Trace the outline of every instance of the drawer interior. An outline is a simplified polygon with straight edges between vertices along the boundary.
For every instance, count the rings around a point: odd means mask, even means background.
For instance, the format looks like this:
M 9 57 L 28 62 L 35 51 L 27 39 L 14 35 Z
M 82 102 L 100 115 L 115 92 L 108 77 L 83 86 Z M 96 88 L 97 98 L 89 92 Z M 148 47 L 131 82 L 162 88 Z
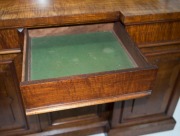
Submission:
M 31 38 L 30 53 L 30 69 L 29 80 L 37 80 L 53 78 L 63 77 L 75 75 L 87 74 L 101 72 L 118 70 L 123 69 L 133 68 L 137 66 L 126 50 L 120 42 L 119 42 L 117 37 L 113 31 L 107 31 L 103 32 L 94 32 L 88 33 L 59 36 L 37 37 Z
M 45 28 L 41 29 L 32 29 L 28 30 L 28 43 L 26 49 L 26 61 L 24 75 L 24 80 L 27 81 L 42 80 L 63 77 L 67 77 L 76 75 L 89 74 L 103 72 L 122 70 L 140 67 L 142 64 L 143 66 L 147 65 L 145 61 L 141 57 L 141 62 L 135 58 L 140 57 L 136 52 L 129 48 L 124 45 L 119 37 L 123 37 L 117 33 L 118 29 L 118 24 L 110 23 L 108 24 L 102 24 L 88 25 L 68 27 Z

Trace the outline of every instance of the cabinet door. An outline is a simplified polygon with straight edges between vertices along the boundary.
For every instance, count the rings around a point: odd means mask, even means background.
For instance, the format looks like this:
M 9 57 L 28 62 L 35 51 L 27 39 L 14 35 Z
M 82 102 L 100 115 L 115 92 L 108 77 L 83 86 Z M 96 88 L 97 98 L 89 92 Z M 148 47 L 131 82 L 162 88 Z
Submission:
M 31 131 L 33 128 L 32 126 L 34 126 L 34 130 L 37 130 L 37 126 L 35 126 L 37 124 L 33 124 L 36 120 L 36 117 L 34 116 L 30 118 L 26 118 L 23 108 L 20 95 L 18 78 L 17 77 L 17 73 L 20 72 L 21 61 L 21 54 L 12 54 L 8 55 L 0 55 L 0 135 L 14 135 L 23 134 Z M 33 123 L 32 124 L 28 124 L 28 121 L 32 122 Z
M 116 108 L 122 110 L 118 110 L 113 114 L 120 114 L 119 120 L 114 120 L 114 126 L 120 122 L 136 121 L 136 123 L 149 118 L 152 122 L 153 117 L 157 122 L 161 118 L 168 118 L 172 116 L 174 110 L 180 94 L 180 89 L 178 85 L 179 81 L 180 71 L 180 44 L 179 40 L 180 36 L 179 29 L 180 24 L 179 20 L 174 22 L 167 22 L 157 23 L 143 24 L 128 26 L 125 27 L 131 37 L 136 43 L 144 55 L 145 55 L 149 62 L 158 66 L 158 71 L 156 79 L 154 83 L 153 89 L 151 96 L 145 97 L 144 98 L 131 100 L 120 103 L 115 104 Z
M 180 70 L 180 54 L 177 49 L 173 51 L 168 51 L 168 53 L 161 52 L 153 53 L 146 53 L 146 55 L 149 61 L 154 64 L 158 66 L 159 68 L 156 80 L 154 84 L 153 90 L 151 96 L 139 99 L 132 100 L 126 101 L 124 103 L 124 108 L 122 117 L 122 121 L 126 121 L 127 120 L 145 116 L 150 115 L 158 114 L 162 114 L 166 115 L 168 111 L 168 108 L 171 103 L 172 98 L 174 94 L 180 94 L 176 92 L 178 89 L 176 87 Z
M 132 100 L 126 101 L 121 104 L 125 107 L 123 110 L 123 114 L 121 114 L 121 121 L 124 122 L 129 120 L 136 119 L 139 117 L 146 117 L 151 114 L 151 118 L 153 117 L 158 118 L 159 115 L 164 115 L 167 119 L 168 115 L 172 116 L 175 106 L 179 98 L 180 93 L 180 89 L 177 85 L 179 81 L 180 65 L 180 40 L 179 42 L 180 35 L 179 31 L 180 21 L 174 21 L 170 22 L 165 22 L 157 23 L 143 24 L 128 26 L 125 27 L 131 37 L 137 44 L 137 45 L 145 55 L 149 62 L 158 66 L 158 72 L 151 96 L 139 99 Z M 159 119 L 154 119 L 157 120 Z
M 133 134 L 138 135 L 155 131 L 160 131 L 174 128 L 175 122 L 172 116 L 174 110 L 180 95 L 180 85 L 179 87 L 180 79 L 180 52 L 178 47 L 180 46 L 176 46 L 172 46 L 168 49 L 163 47 L 155 47 L 156 49 L 152 52 L 152 48 L 143 49 L 143 51 L 150 62 L 158 66 L 158 72 L 157 77 L 154 83 L 152 94 L 150 96 L 138 99 L 131 100 L 120 102 L 116 102 L 114 106 L 112 122 L 111 125 L 115 128 L 121 126 L 127 125 L 128 129 L 134 129 L 130 127 L 133 125 L 138 125 L 138 127 L 142 127 L 144 129 L 141 131 L 135 131 Z M 127 133 L 120 131 L 123 129 L 119 129 L 118 133 Z M 147 127 L 147 126 L 151 124 L 151 127 Z M 158 51 L 156 50 L 161 49 Z

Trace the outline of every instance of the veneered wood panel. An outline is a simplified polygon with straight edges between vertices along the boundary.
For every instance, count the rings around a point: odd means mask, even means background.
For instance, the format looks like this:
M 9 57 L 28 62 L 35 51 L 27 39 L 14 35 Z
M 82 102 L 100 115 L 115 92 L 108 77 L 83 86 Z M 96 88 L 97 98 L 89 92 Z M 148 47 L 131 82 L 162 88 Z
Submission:
M 107 121 L 109 118 L 111 114 L 111 111 L 113 107 L 113 104 L 111 103 L 109 104 L 98 105 L 92 106 L 84 107 L 73 109 L 66 110 L 53 112 L 49 113 L 42 114 L 40 115 L 41 127 L 43 131 L 43 132 L 51 130 L 58 130 L 57 133 L 59 133 L 58 131 L 62 130 L 61 133 L 65 134 L 73 131 L 75 134 L 80 128 L 81 130 L 81 126 L 78 125 L 82 123 L 89 121 L 90 124 L 91 122 L 91 127 L 94 123 L 94 121 L 96 121 L 96 125 L 95 127 L 96 129 L 105 127 L 109 124 L 103 124 L 99 126 L 98 124 L 101 124 L 102 121 Z M 68 128 L 66 132 L 63 130 L 67 128 L 64 126 L 69 126 L 69 130 Z M 84 126 L 85 128 L 89 125 L 85 124 Z M 71 124 L 76 124 L 76 126 L 75 127 Z M 92 135 L 93 131 L 93 129 L 91 133 Z M 83 132 L 82 136 L 84 134 Z M 70 128 L 73 127 L 72 129 Z
M 13 96 L 9 96 L 6 88 L 5 81 L 6 73 L 4 72 L 0 72 L 0 109 L 1 113 L 0 118 L 1 121 L 0 122 L 1 129 L 5 126 L 9 126 L 13 123 L 15 122 L 14 114 L 13 111 L 12 106 L 12 102 L 15 100 L 11 97 Z
M 51 2 L 47 4 L 38 3 L 38 1 L 32 1 L 10 0 L 4 1 L 2 0 L 0 4 L 1 5 L 0 14 L 0 20 L 1 18 L 0 25 L 2 27 L 17 27 L 28 26 L 30 27 L 60 25 L 78 23 L 90 23 L 98 21 L 99 22 L 106 20 L 113 21 L 120 17 L 123 22 L 127 24 L 136 23 L 172 20 L 177 20 L 180 18 L 179 13 L 179 0 L 148 0 L 144 1 L 140 0 L 127 0 L 129 1 L 121 0 L 109 0 L 103 1 L 91 0 L 87 1 L 75 0 L 66 0 L 64 4 L 64 1 L 57 0 L 57 2 L 63 3 L 61 4 L 55 3 L 55 1 L 48 1 Z M 154 122 L 143 124 L 138 125 L 134 127 L 127 127 L 127 129 L 123 127 L 121 130 L 117 129 L 112 134 L 113 136 L 118 135 L 122 135 L 127 134 L 131 135 L 133 134 L 138 135 L 144 133 L 151 133 L 154 129 L 151 127 L 155 126 L 155 132 L 156 131 L 164 130 L 170 127 L 173 128 L 175 122 L 170 119 L 167 121 L 159 121 L 157 118 Z M 110 14 L 103 14 L 105 13 L 99 14 L 88 13 L 88 12 L 92 12 L 96 13 L 105 12 L 107 9 Z M 67 14 L 71 15 L 76 13 L 78 14 L 72 17 L 68 16 L 63 16 L 63 14 Z M 116 14 L 113 14 L 113 17 L 109 17 L 112 15 L 112 10 L 118 11 Z M 88 125 L 85 121 L 83 125 Z M 7 132 L 3 134 L 7 136 Z M 119 13 L 119 6 L 120 8 L 120 15 Z M 177 89 L 176 87 L 176 91 L 180 91 Z M 92 132 L 92 129 L 88 130 Z M 73 133 L 68 135 L 74 135 Z M 61 13 L 58 15 L 59 11 Z M 14 132 L 10 134 L 15 134 Z M 70 2 L 74 1 L 74 3 Z M 133 109 L 131 106 L 131 110 Z
M 142 47 L 155 46 L 159 45 L 157 43 L 160 43 L 163 42 L 180 40 L 180 21 L 176 21 L 174 22 L 168 22 L 158 23 L 146 24 L 134 25 L 126 26 L 126 29 L 129 34 L 133 40 L 134 41 L 138 44 L 136 45 L 141 48 Z M 146 44 L 149 43 L 155 43 L 157 44 L 154 45 Z
M 1 29 L 0 32 L 0 50 L 7 49 L 20 48 L 20 40 L 19 36 L 18 31 L 17 29 Z
M 25 121 L 25 117 L 22 109 L 22 105 L 20 105 L 19 100 L 18 94 L 19 92 L 17 79 L 15 75 L 16 75 L 15 68 L 12 61 L 7 61 L 4 62 L 0 61 L 0 85 L 1 89 L 0 90 L 1 97 L 0 101 L 0 109 L 2 114 L 0 114 L 1 124 L 0 122 L 1 127 L 0 125 L 1 130 L 7 129 L 20 128 L 24 125 Z
M 22 2 L 19 0 L 8 0 L 0 2 L 1 8 L 1 12 L 0 20 L 1 18 L 0 27 L 22 27 L 26 26 L 30 27 L 35 26 L 48 26 L 57 25 L 61 24 L 62 25 L 92 22 L 99 22 L 105 20 L 109 20 L 113 21 L 119 18 L 122 22 L 127 23 L 132 23 L 147 22 L 180 19 L 179 8 L 179 0 L 173 0 L 169 1 L 165 0 L 148 0 L 144 1 L 140 0 L 127 0 L 129 1 L 121 0 L 90 0 L 86 1 L 76 0 L 68 0 L 64 1 L 60 0 L 36 1 L 25 0 Z M 115 16 L 111 13 L 118 12 Z
M 152 95 L 147 97 L 115 103 L 115 107 L 113 111 L 112 125 L 113 129 L 110 131 L 110 135 L 142 135 L 142 134 L 171 129 L 175 126 L 175 121 L 172 116 L 176 105 L 179 98 L 180 90 L 178 83 L 179 83 L 180 61 L 180 23 L 178 19 L 173 21 L 167 20 L 156 22 L 152 22 L 132 24 L 125 24 L 125 27 L 132 39 L 136 42 L 142 53 L 146 56 L 148 61 L 158 66 L 158 72 L 156 80 L 154 84 Z M 131 129 L 136 128 L 137 126 L 137 131 Z M 168 123 L 162 123 L 164 122 L 170 122 Z M 145 126 L 143 129 L 143 125 Z M 129 130 L 133 130 L 130 132 Z
M 156 74 L 156 71 L 152 69 L 150 70 L 149 68 L 148 72 L 145 70 L 136 71 L 132 71 L 128 73 L 125 72 L 117 74 L 107 74 L 99 76 L 94 76 L 90 77 L 85 80 L 80 78 L 76 78 L 76 80 L 70 79 L 72 80 L 63 80 L 51 82 L 42 83 L 34 84 L 22 84 L 21 86 L 21 90 L 26 108 L 29 109 L 42 106 L 46 106 L 59 103 L 71 103 L 76 102 L 78 101 L 82 103 L 86 101 L 91 99 L 95 102 L 95 99 L 99 99 L 109 97 L 118 97 L 115 95 L 121 95 L 131 93 L 139 92 L 139 90 L 147 90 L 151 88 L 151 81 L 153 81 Z M 141 78 L 145 79 L 147 79 L 142 82 Z M 127 80 L 130 76 L 132 80 Z M 92 89 L 94 93 L 90 93 Z M 99 91 L 103 91 L 103 93 L 99 93 Z M 144 78 L 146 77 L 150 77 L 148 79 Z M 102 102 L 105 103 L 104 99 Z M 96 102 L 93 104 L 92 102 L 93 106 Z
M 166 118 L 168 119 L 158 120 L 158 119 L 155 121 L 151 121 L 147 123 L 148 122 L 142 123 L 138 123 L 134 125 L 127 125 L 120 127 L 112 129 L 109 131 L 108 136 L 137 136 L 142 135 L 149 134 L 153 132 L 154 133 L 162 131 L 172 130 L 173 129 L 175 124 L 175 120 L 171 118 Z M 141 120 L 140 118 L 139 120 Z
M 19 82 L 21 81 L 22 71 L 22 54 L 18 54 L 12 53 L 14 54 L 6 54 L 0 55 L 0 62 L 1 60 L 4 61 L 10 62 L 9 61 L 11 62 L 12 61 L 14 65 L 16 71 L 16 75 Z
M 178 79 L 178 77 L 180 70 L 180 52 L 173 53 L 173 54 L 169 52 L 170 53 L 162 54 L 160 53 L 156 55 L 152 54 L 152 56 L 150 53 L 146 54 L 148 59 L 151 63 L 156 64 L 159 68 L 157 76 L 153 89 L 152 95 L 148 97 L 143 98 L 134 100 L 135 101 L 130 100 L 125 102 L 123 114 L 123 120 L 125 121 L 128 119 L 132 119 L 137 117 L 141 117 L 154 114 L 165 113 L 171 99 L 171 95 L 177 91 L 177 88 L 174 88 Z
M 141 52 L 144 52 L 142 53 L 147 55 L 145 56 L 151 55 L 149 56 L 160 54 L 175 53 L 180 52 L 180 40 L 179 42 L 175 41 L 177 42 L 166 42 L 161 44 L 157 43 L 152 44 L 154 45 L 153 47 L 151 44 L 145 45 L 148 47 L 140 47 Z
M 19 54 L 8 54 L 0 55 L 0 114 L 0 134 L 1 136 L 20 135 L 37 131 L 39 128 L 37 118 L 37 116 L 26 117 L 24 112 L 23 105 L 21 99 L 18 79 L 17 74 L 21 74 L 21 66 L 22 56 L 19 52 Z

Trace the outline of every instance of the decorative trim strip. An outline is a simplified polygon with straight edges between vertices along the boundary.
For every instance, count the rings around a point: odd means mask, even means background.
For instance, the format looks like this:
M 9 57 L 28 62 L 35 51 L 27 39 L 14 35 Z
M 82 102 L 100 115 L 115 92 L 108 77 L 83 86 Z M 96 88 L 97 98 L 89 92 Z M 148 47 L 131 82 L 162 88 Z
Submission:
M 134 93 L 123 95 L 114 96 L 113 98 L 113 96 L 109 98 L 93 99 L 91 100 L 78 102 L 66 104 L 62 105 L 62 104 L 51 105 L 49 106 L 45 106 L 38 108 L 26 109 L 25 112 L 26 110 L 26 115 L 32 115 L 44 113 L 56 111 L 60 110 L 64 110 L 68 109 L 77 108 L 77 103 L 78 103 L 78 107 L 82 107 L 94 105 L 98 104 L 102 104 L 105 102 L 102 100 L 106 100 L 106 103 L 114 102 L 119 101 L 126 100 L 134 98 L 139 98 L 150 95 L 151 94 L 151 90 L 146 90 L 148 91 Z
M 21 53 L 21 49 L 17 48 L 18 49 L 8 49 L 0 50 L 0 55 L 7 54 Z
M 180 44 L 180 40 L 175 40 L 177 41 L 166 41 L 162 42 L 150 43 L 138 44 L 138 47 L 141 48 L 146 48 L 155 47 L 167 45 L 173 45 Z

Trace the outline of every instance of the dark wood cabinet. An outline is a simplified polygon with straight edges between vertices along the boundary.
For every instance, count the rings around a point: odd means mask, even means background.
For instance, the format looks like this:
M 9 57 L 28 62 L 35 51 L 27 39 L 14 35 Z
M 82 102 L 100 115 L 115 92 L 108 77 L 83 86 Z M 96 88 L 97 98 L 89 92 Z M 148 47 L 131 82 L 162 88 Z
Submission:
M 20 49 L 13 49 L 11 50 L 1 51 L 0 58 L 0 135 L 20 135 L 28 133 L 33 132 L 39 131 L 38 120 L 37 116 L 27 117 L 25 114 L 21 97 L 19 85 L 19 80 L 17 75 L 21 73 L 22 61 L 22 53 L 20 53 Z
M 173 0 L 169 1 L 163 0 L 147 1 L 135 0 L 117 0 L 97 1 L 91 0 L 83 2 L 79 0 L 60 1 L 54 0 L 42 3 L 38 1 L 27 1 L 21 2 L 18 0 L 14 0 L 13 4 L 9 0 L 0 2 L 0 61 L 0 135 L 4 136 L 15 135 L 38 135 L 83 136 L 97 133 L 106 132 L 111 136 L 133 136 L 173 129 L 176 123 L 172 116 L 180 95 L 180 17 L 179 0 Z M 49 111 L 45 113 L 34 115 L 26 115 L 20 87 L 22 73 L 23 57 L 24 30 L 41 29 L 51 28 L 55 34 L 57 32 L 56 27 L 65 27 L 62 31 L 67 31 L 66 27 L 97 24 L 104 24 L 107 22 L 112 23 L 121 22 L 122 26 L 127 32 L 130 37 L 133 41 L 133 46 L 137 46 L 148 63 L 158 66 L 157 76 L 152 89 L 152 94 L 145 97 L 123 101 L 99 104 L 99 105 L 89 104 L 92 106 L 88 106 L 51 112 Z M 45 34 L 42 30 L 41 34 Z M 144 83 L 143 79 L 140 80 Z
M 19 128 L 23 127 L 25 119 L 25 116 L 23 112 L 22 105 L 19 101 L 19 93 L 18 82 L 15 70 L 15 68 L 14 64 L 12 60 L 3 60 L 5 61 L 1 61 L 0 68 L 1 68 L 0 73 L 0 105 L 1 113 L 0 117 L 1 123 L 0 121 L 1 129 L 4 130 L 18 128 L 19 126 Z
M 113 107 L 113 103 L 110 103 L 110 104 L 94 106 L 85 107 L 67 110 L 53 112 L 49 113 L 41 114 L 39 117 L 41 125 L 43 135 L 47 135 L 49 133 L 54 134 L 58 133 L 63 135 L 64 134 L 71 135 L 69 134 L 73 133 L 73 135 L 87 135 L 91 134 L 100 133 L 108 131 L 110 126 L 109 125 L 108 121 L 111 117 L 111 112 Z
M 134 118 L 138 117 L 151 115 L 156 114 L 166 114 L 167 108 L 171 100 L 171 97 L 176 89 L 175 90 L 175 86 L 178 81 L 179 72 L 180 64 L 180 59 L 179 61 L 180 54 L 178 53 L 173 53 L 167 54 L 162 54 L 149 56 L 147 57 L 149 61 L 158 66 L 159 70 L 153 89 L 152 95 L 148 97 L 134 100 L 125 102 L 125 107 L 131 107 L 129 108 L 125 108 L 123 116 L 123 120 Z
M 4 29 L 0 31 L 0 50 L 14 49 L 14 48 L 18 49 L 16 48 L 20 48 L 20 44 L 18 43 L 20 43 L 20 39 L 17 29 Z
M 168 114 L 169 106 L 172 100 L 173 95 L 179 93 L 179 91 L 177 92 L 176 86 L 179 81 L 180 63 L 180 42 L 178 38 L 180 38 L 179 27 L 180 29 L 180 22 L 175 21 L 173 22 L 165 22 L 150 24 L 134 26 L 126 26 L 127 30 L 136 43 L 148 60 L 150 62 L 158 66 L 158 72 L 156 80 L 154 84 L 152 95 L 148 97 L 136 100 L 127 101 L 124 104 L 125 107 L 131 107 L 129 108 L 125 108 L 124 114 L 123 116 L 123 120 L 146 116 L 156 114 L 163 114 L 169 116 Z M 137 35 L 134 35 L 135 30 Z M 141 33 L 144 36 L 140 36 Z M 141 29 L 144 27 L 144 30 Z M 134 29 L 134 31 L 131 30 Z
M 134 135 L 138 135 L 148 133 L 152 131 L 165 130 L 172 129 L 176 123 L 172 117 L 175 106 L 171 107 L 175 100 L 176 104 L 180 94 L 178 86 L 179 82 L 180 62 L 180 42 L 178 38 L 180 37 L 179 30 L 180 22 L 176 21 L 173 22 L 165 22 L 144 24 L 132 25 L 125 26 L 128 32 L 131 37 L 137 44 L 141 51 L 146 57 L 149 62 L 158 66 L 158 71 L 155 83 L 154 83 L 151 96 L 146 97 L 117 103 L 115 103 L 114 114 L 112 122 L 112 127 L 115 129 L 110 132 L 111 135 L 126 135 L 131 135 L 127 132 L 120 128 L 123 126 L 126 126 L 126 129 L 134 129 L 138 128 L 137 126 L 145 128 L 143 131 L 134 130 Z M 161 125 L 157 130 L 156 124 Z M 152 127 L 145 127 L 145 124 L 150 126 Z

